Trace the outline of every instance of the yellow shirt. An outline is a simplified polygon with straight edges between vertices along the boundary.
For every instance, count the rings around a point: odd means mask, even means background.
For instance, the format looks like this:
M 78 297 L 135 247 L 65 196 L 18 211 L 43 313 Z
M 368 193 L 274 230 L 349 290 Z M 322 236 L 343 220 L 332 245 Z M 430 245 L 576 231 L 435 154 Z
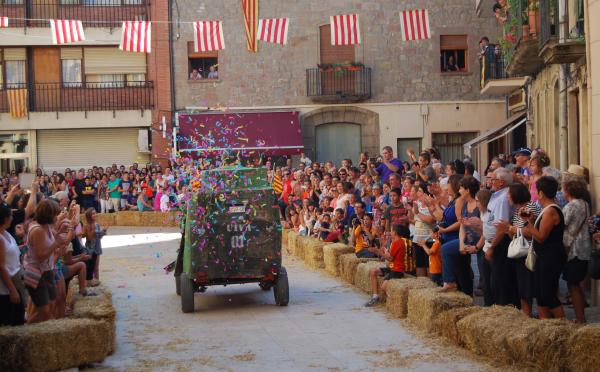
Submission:
M 362 250 L 369 247 L 371 242 L 370 243 L 365 241 L 365 237 L 362 226 L 358 226 L 354 231 L 355 245 L 355 253 L 359 253 Z M 377 229 L 373 226 L 368 230 L 367 231 L 375 238 L 377 233 Z

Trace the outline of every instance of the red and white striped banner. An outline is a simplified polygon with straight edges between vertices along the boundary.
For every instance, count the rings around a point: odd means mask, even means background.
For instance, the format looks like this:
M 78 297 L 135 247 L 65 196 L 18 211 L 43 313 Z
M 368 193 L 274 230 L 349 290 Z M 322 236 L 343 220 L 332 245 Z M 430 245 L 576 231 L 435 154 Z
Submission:
M 424 9 L 419 9 L 417 10 L 409 10 L 400 12 L 401 33 L 403 41 L 431 39 L 431 32 L 429 24 L 429 20 L 428 11 Z
M 361 44 L 361 38 L 359 22 L 359 14 L 351 14 L 349 15 L 345 15 L 331 16 L 331 42 L 333 46 Z
M 76 42 L 85 41 L 85 36 L 83 30 L 82 22 L 77 20 L 55 20 L 51 19 L 50 24 L 52 35 L 52 40 L 53 44 L 57 45 Z
M 0 17 L 0 28 L 4 28 L 8 27 L 8 17 Z
M 132 52 L 147 53 L 151 53 L 151 22 L 145 21 L 125 21 L 122 25 L 122 34 L 119 49 L 125 51 Z
M 216 51 L 225 49 L 225 45 L 223 33 L 222 22 L 220 21 L 199 21 L 193 23 L 194 31 L 194 46 L 195 52 L 199 52 Z
M 284 45 L 288 44 L 287 43 L 289 23 L 288 18 L 278 18 L 274 19 L 260 19 L 258 23 L 258 39 L 262 41 Z

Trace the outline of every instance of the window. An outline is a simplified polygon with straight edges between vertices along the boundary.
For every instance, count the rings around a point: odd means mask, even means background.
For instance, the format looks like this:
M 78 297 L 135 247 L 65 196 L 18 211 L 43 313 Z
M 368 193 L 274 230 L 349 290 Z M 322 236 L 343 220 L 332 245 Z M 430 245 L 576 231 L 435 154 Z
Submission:
M 88 88 L 120 88 L 125 86 L 124 75 L 122 74 L 95 74 L 91 75 L 86 75 L 86 84 Z
M 194 50 L 194 42 L 188 42 L 188 80 L 192 81 L 195 80 L 200 80 L 209 79 L 214 80 L 219 78 L 218 67 L 218 52 L 212 52 L 196 53 Z
M 23 4 L 23 0 L 4 0 L 4 5 L 21 5 Z
M 62 82 L 64 87 L 81 87 L 82 82 L 81 65 L 81 59 L 62 59 Z
M 355 45 L 333 46 L 331 44 L 331 27 L 328 23 L 327 25 L 320 26 L 320 60 L 321 64 L 341 64 L 355 61 Z
M 440 63 L 442 73 L 464 72 L 468 72 L 468 40 L 467 35 L 440 35 Z
M 89 6 L 120 6 L 121 4 L 121 0 L 83 0 L 84 5 Z M 73 0 L 66 0 L 69 1 L 75 1 Z
M 5 63 L 6 77 L 6 82 L 7 88 L 23 88 L 26 83 L 26 60 L 9 60 L 4 62 Z
M 464 150 L 463 145 L 478 136 L 476 132 L 455 132 L 453 133 L 432 133 L 432 145 L 439 151 L 443 164 L 457 159 L 464 159 Z
M 126 79 L 127 77 L 127 86 L 132 87 L 137 87 L 144 86 L 145 84 L 145 76 L 147 75 L 143 74 L 139 73 L 140 74 L 127 74 Z

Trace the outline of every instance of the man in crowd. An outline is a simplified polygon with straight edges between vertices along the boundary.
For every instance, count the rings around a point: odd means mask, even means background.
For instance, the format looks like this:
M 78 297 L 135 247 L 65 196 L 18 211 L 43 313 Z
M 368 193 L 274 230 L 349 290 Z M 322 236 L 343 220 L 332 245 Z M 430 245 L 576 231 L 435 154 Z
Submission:
M 380 159 L 380 164 L 374 169 L 380 179 L 384 182 L 388 182 L 389 178 L 392 173 L 398 173 L 402 171 L 402 163 L 398 158 L 394 158 L 393 153 L 393 149 L 389 146 L 384 146 Z
M 419 167 L 418 178 L 422 181 L 430 183 L 437 182 L 437 178 L 436 173 L 431 163 L 431 157 L 430 153 L 426 152 L 422 152 L 419 156 Z

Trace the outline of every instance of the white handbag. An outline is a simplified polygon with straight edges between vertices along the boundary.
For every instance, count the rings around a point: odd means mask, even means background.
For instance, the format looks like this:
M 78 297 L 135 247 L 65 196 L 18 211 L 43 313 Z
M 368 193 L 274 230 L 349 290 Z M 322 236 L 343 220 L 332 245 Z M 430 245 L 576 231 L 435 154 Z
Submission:
M 510 244 L 508 248 L 507 257 L 514 259 L 523 257 L 527 256 L 528 253 L 531 246 L 531 242 L 530 242 L 523 236 L 521 228 L 518 228 L 516 234 Z

